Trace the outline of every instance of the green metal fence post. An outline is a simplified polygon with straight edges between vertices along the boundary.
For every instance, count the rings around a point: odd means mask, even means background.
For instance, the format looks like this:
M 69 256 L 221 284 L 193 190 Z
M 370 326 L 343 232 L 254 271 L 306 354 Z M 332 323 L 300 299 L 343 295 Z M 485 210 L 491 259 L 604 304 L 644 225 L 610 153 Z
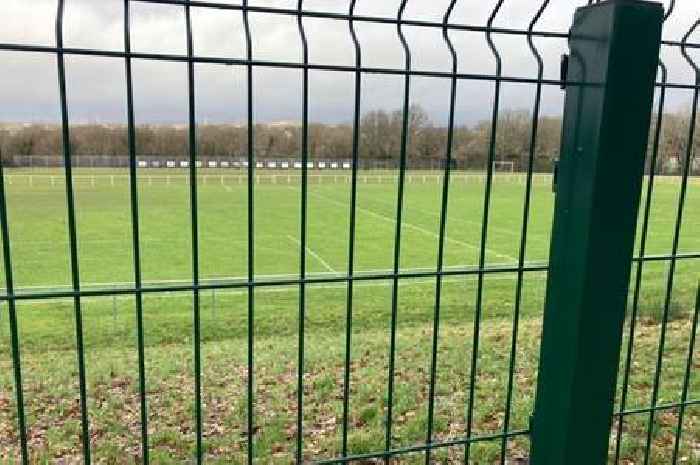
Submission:
M 611 0 L 577 10 L 571 30 L 569 59 L 561 151 L 557 180 L 555 209 L 536 401 L 531 426 L 531 465 L 601 465 L 606 462 L 634 239 L 649 128 L 656 68 L 658 63 L 663 13 L 661 4 L 635 0 Z

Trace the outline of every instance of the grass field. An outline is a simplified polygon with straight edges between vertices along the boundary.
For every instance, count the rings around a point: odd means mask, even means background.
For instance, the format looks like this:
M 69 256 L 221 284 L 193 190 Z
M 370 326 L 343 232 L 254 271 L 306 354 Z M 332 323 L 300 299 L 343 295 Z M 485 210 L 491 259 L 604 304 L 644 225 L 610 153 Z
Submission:
M 75 460 L 81 455 L 73 306 L 71 300 L 20 301 L 18 310 L 32 461 Z M 127 296 L 85 298 L 83 310 L 93 455 L 105 463 L 133 463 L 139 452 L 139 409 L 134 297 Z M 143 305 L 152 463 L 180 463 L 193 457 L 192 293 L 148 293 Z M 246 422 L 247 292 L 235 290 L 203 291 L 201 303 L 205 448 L 210 463 L 244 463 L 247 438 Z M 298 286 L 268 286 L 255 290 L 256 455 L 259 463 L 290 463 L 295 446 Z M 59 171 L 5 171 L 15 285 L 19 292 L 69 288 L 70 270 L 64 182 Z M 341 282 L 307 286 L 304 456 L 311 460 L 337 457 L 340 445 L 347 285 Z M 81 285 L 86 288 L 134 285 L 128 177 L 126 171 L 77 169 L 75 181 Z M 379 278 L 355 283 L 351 390 L 350 453 L 358 454 L 383 450 L 392 280 Z M 185 171 L 140 169 L 139 197 L 143 278 L 146 283 L 174 284 L 192 282 L 189 188 Z M 394 448 L 424 443 L 436 279 L 405 278 L 399 284 Z M 245 280 L 247 269 L 247 178 L 234 171 L 203 170 L 198 180 L 200 273 L 202 280 Z M 477 277 L 461 276 L 444 279 L 435 424 L 438 441 L 464 437 Z M 474 435 L 502 432 L 517 273 L 498 273 L 485 275 L 481 346 L 477 375 Z M 261 172 L 255 190 L 255 271 L 257 281 L 299 276 L 300 192 L 298 175 Z M 350 187 L 346 173 L 323 174 L 313 172 L 308 187 L 307 266 L 310 276 L 347 274 Z M 355 268 L 359 274 L 388 272 L 393 266 L 396 202 L 396 173 L 362 173 L 358 190 Z M 406 181 L 400 270 L 435 270 L 442 178 L 434 172 L 411 172 Z M 651 396 L 668 262 L 648 260 L 644 267 L 640 305 L 641 322 L 635 341 L 628 409 L 648 407 Z M 463 269 L 478 266 L 484 190 L 483 175 L 456 173 L 450 187 L 445 252 L 446 268 Z M 681 258 L 677 262 L 667 346 L 663 355 L 660 404 L 678 402 L 688 353 L 692 310 L 700 269 L 699 258 Z M 525 277 L 510 430 L 525 429 L 532 408 L 546 273 L 532 270 Z M 486 267 L 517 265 L 525 188 L 521 175 L 497 174 L 492 191 L 486 259 Z M 646 255 L 668 254 L 671 250 L 680 179 L 661 177 L 654 188 Z M 0 315 L 0 462 L 18 455 L 8 322 L 4 310 Z M 554 198 L 549 176 L 537 176 L 533 191 L 525 262 L 532 265 L 546 264 Z M 680 255 L 700 252 L 700 181 L 690 180 L 679 244 Z M 627 416 L 622 452 L 626 464 L 637 463 L 644 451 L 648 413 Z M 665 464 L 673 447 L 675 409 L 657 415 L 651 463 Z M 682 447 L 683 464 L 700 462 L 700 406 L 687 408 Z M 500 440 L 474 444 L 473 463 L 492 463 L 500 457 Z M 461 459 L 463 447 L 446 447 L 435 453 L 436 461 L 451 462 Z M 508 458 L 526 455 L 527 435 L 508 441 Z M 700 379 L 695 368 L 689 398 L 700 399 Z M 407 454 L 400 461 L 420 463 L 422 454 Z

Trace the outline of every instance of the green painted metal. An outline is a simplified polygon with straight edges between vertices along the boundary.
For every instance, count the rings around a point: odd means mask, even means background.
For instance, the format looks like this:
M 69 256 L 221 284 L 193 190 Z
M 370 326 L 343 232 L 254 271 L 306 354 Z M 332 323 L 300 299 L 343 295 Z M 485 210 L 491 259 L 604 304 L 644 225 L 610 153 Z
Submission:
M 200 296 L 202 291 L 232 289 L 247 291 L 247 371 L 245 392 L 232 393 L 246 398 L 245 446 L 248 465 L 266 460 L 256 450 L 260 420 L 256 401 L 255 290 L 295 285 L 300 289 L 296 394 L 296 431 L 288 439 L 296 444 L 294 463 L 309 463 L 311 455 L 305 439 L 306 392 L 313 388 L 306 380 L 306 290 L 316 284 L 347 284 L 341 432 L 338 453 L 319 458 L 318 463 L 400 462 L 404 456 L 422 454 L 426 465 L 439 459 L 433 451 L 464 448 L 464 462 L 473 463 L 472 444 L 500 444 L 500 464 L 506 464 L 511 441 L 532 435 L 534 465 L 604 463 L 612 418 L 618 418 L 615 463 L 619 463 L 624 419 L 636 415 L 649 416 L 645 461 L 658 412 L 679 411 L 672 463 L 678 462 L 685 407 L 700 405 L 690 386 L 699 310 L 695 307 L 680 400 L 660 403 L 659 385 L 677 261 L 699 260 L 700 252 L 679 252 L 692 152 L 691 143 L 686 146 L 671 252 L 652 256 L 645 249 L 655 172 L 650 173 L 641 231 L 640 254 L 632 259 L 632 245 L 659 44 L 661 9 L 657 4 L 632 0 L 613 0 L 579 10 L 571 35 L 572 56 L 566 80 L 544 78 L 544 62 L 534 38 L 565 39 L 567 32 L 535 29 L 551 0 L 536 0 L 537 8 L 526 29 L 496 27 L 509 2 L 494 0 L 485 25 L 455 24 L 452 11 L 458 1 L 450 0 L 441 22 L 405 18 L 408 0 L 400 0 L 396 17 L 357 16 L 353 0 L 346 14 L 310 10 L 302 0 L 293 9 L 197 0 L 123 0 L 124 51 L 75 48 L 63 44 L 64 0 L 57 1 L 55 45 L 0 43 L 0 51 L 49 54 L 57 60 L 66 191 L 66 215 L 72 277 L 70 289 L 17 289 L 13 282 L 11 233 L 2 162 L 0 156 L 0 230 L 6 291 L 0 294 L 0 311 L 8 309 L 18 449 L 23 465 L 36 461 L 30 440 L 34 419 L 25 410 L 22 358 L 18 303 L 70 297 L 74 303 L 80 431 L 78 437 L 85 463 L 91 462 L 90 393 L 85 361 L 90 349 L 83 344 L 82 314 L 84 297 L 134 296 L 136 312 L 141 463 L 150 464 L 149 419 L 160 412 L 149 411 L 147 381 L 143 296 L 182 292 L 193 293 L 193 463 L 205 462 L 211 442 L 204 427 L 207 411 L 201 348 L 206 329 L 200 326 Z M 78 206 L 74 198 L 66 61 L 73 56 L 124 59 L 125 69 L 130 198 L 134 276 L 133 286 L 84 288 L 79 271 Z M 187 282 L 143 286 L 141 274 L 141 234 L 132 64 L 134 60 L 187 64 L 189 176 L 192 276 Z M 199 271 L 196 87 L 197 65 L 206 63 L 244 66 L 246 74 L 247 168 L 247 276 L 203 282 Z M 256 208 L 256 170 L 254 69 L 262 67 L 301 71 L 301 155 L 299 275 L 284 278 L 259 275 L 255 265 L 255 218 L 268 213 Z M 310 74 L 319 71 L 350 73 L 354 79 L 354 94 L 347 272 L 335 275 L 309 273 L 306 264 L 308 193 Z M 563 155 L 557 185 L 558 197 L 538 396 L 533 431 L 515 427 L 511 418 L 518 389 L 515 379 L 519 364 L 518 329 L 526 276 L 550 269 L 546 263 L 526 262 L 533 173 L 537 151 L 538 123 L 543 89 L 562 86 L 569 88 Z M 392 270 L 357 272 L 355 263 L 357 203 L 364 79 L 378 75 L 399 77 L 403 80 L 401 146 L 399 155 Z M 412 161 L 408 158 L 410 104 L 416 93 L 414 77 L 449 82 L 450 92 L 435 264 L 433 270 L 408 270 L 401 267 L 405 177 Z M 488 139 L 478 266 L 446 267 L 444 263 L 455 120 L 459 88 L 478 82 L 493 84 L 494 95 Z M 350 396 L 357 387 L 352 377 L 354 284 L 382 280 L 392 284 L 391 321 L 389 333 L 384 446 L 369 451 L 357 450 L 348 439 L 354 427 Z M 518 257 L 509 264 L 489 264 L 486 254 L 491 229 L 493 163 L 498 154 L 499 115 L 502 87 L 515 83 L 534 89 L 534 95 Z M 409 280 L 435 278 L 435 298 L 432 310 L 432 346 L 427 387 L 425 441 L 406 446 L 396 434 L 397 334 L 402 309 L 400 284 Z M 442 284 L 446 277 L 473 279 L 477 286 L 471 350 L 464 408 L 464 431 L 452 438 L 438 435 L 434 424 L 440 408 L 440 355 Z M 489 399 L 489 407 L 504 411 L 500 431 L 485 434 L 476 430 L 480 363 L 482 319 L 486 279 L 511 276 L 516 283 L 504 405 Z M 642 271 L 647 262 L 668 266 L 663 318 L 650 405 L 634 408 L 626 407 Z M 142 53 L 131 49 L 130 4 L 157 3 L 181 9 L 185 23 L 187 54 Z M 245 33 L 246 58 L 197 55 L 190 11 L 208 9 L 241 14 Z M 255 59 L 249 15 L 279 15 L 296 19 L 303 58 L 296 62 Z M 331 65 L 309 61 L 305 19 L 346 21 L 355 52 L 355 65 Z M 363 47 L 355 24 L 382 24 L 396 27 L 396 37 L 405 53 L 403 67 L 368 67 L 362 60 Z M 700 26 L 698 19 L 680 41 L 661 41 L 665 46 L 678 48 L 695 73 L 695 84 L 669 82 L 662 62 L 658 113 L 650 165 L 656 166 L 665 93 L 669 89 L 692 90 L 690 122 L 696 122 L 700 95 L 700 70 L 686 49 L 700 49 L 700 44 L 687 41 Z M 441 32 L 452 64 L 449 70 L 427 71 L 411 65 L 412 50 L 403 33 L 410 27 Z M 497 66 L 494 74 L 461 73 L 450 32 L 482 32 Z M 496 38 L 506 35 L 526 39 L 537 68 L 536 76 L 502 74 L 505 55 Z M 637 264 L 619 412 L 611 412 L 630 262 Z M 695 138 L 695 124 L 689 124 L 687 141 Z M 674 2 L 669 2 L 666 18 L 672 13 Z
M 661 4 L 632 0 L 614 0 L 577 9 L 570 35 L 571 54 L 566 80 L 583 82 L 567 89 L 552 238 L 536 403 L 531 426 L 531 464 L 536 465 L 593 465 L 606 463 L 632 255 L 653 97 L 653 88 L 659 53 L 663 12 Z
M 137 331 L 136 337 L 138 358 L 138 368 L 141 434 L 141 458 L 144 465 L 149 465 L 148 411 L 146 375 L 145 337 L 143 311 L 143 295 L 140 291 L 142 284 L 140 234 L 138 184 L 137 169 L 136 128 L 134 106 L 132 60 L 129 56 L 125 61 L 125 71 L 128 145 L 129 163 L 130 207 L 132 231 L 132 243 L 134 270 L 135 300 Z M 124 50 L 131 53 L 130 0 L 124 0 Z
M 79 398 L 81 425 L 80 439 L 81 439 L 83 462 L 87 465 L 91 463 L 90 435 L 88 409 L 83 324 L 81 298 L 79 294 L 81 286 L 78 251 L 78 239 L 76 221 L 76 210 L 75 193 L 73 185 L 69 117 L 67 105 L 67 97 L 65 67 L 65 57 L 63 53 L 56 54 L 59 97 L 61 112 L 62 152 L 64 168 L 69 246 L 72 289 L 76 294 L 74 298 L 74 308 L 79 389 Z M 63 47 L 63 23 L 65 8 L 65 0 L 59 0 L 57 4 L 57 11 L 55 21 L 55 34 L 56 44 L 59 48 Z

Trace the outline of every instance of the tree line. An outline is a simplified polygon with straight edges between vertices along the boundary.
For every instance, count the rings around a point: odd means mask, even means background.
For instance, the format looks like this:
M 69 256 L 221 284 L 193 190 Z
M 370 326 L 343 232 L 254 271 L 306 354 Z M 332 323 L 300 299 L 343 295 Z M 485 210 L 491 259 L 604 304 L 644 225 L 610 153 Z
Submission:
M 361 160 L 396 162 L 401 151 L 403 116 L 402 110 L 387 111 L 379 109 L 368 112 L 361 117 L 359 136 L 359 156 Z M 0 148 L 4 162 L 11 165 L 22 157 L 43 156 L 60 156 L 62 140 L 60 126 L 43 124 L 11 125 L 0 125 Z M 407 129 L 407 166 L 443 162 L 446 156 L 447 128 L 433 123 L 423 108 L 414 104 L 409 110 Z M 530 112 L 522 110 L 503 110 L 498 116 L 495 143 L 495 160 L 512 162 L 516 170 L 525 170 L 528 164 L 533 121 Z M 71 156 L 103 156 L 124 157 L 128 155 L 128 142 L 126 125 L 81 124 L 71 126 Z M 201 124 L 197 126 L 197 155 L 204 158 L 245 158 L 248 151 L 247 126 L 238 124 Z M 187 158 L 188 154 L 188 128 L 183 125 L 140 125 L 135 128 L 137 157 Z M 254 129 L 255 155 L 257 159 L 300 159 L 301 129 L 299 123 L 258 123 Z M 483 169 L 488 158 L 492 129 L 491 121 L 486 120 L 470 125 L 459 125 L 453 128 L 452 157 L 460 168 Z M 352 157 L 353 129 L 351 124 L 309 123 L 309 158 L 323 160 L 346 160 Z M 677 171 L 686 149 L 689 115 L 685 112 L 664 114 L 661 134 L 657 172 Z M 548 170 L 558 157 L 561 131 L 561 117 L 541 116 L 537 122 L 537 136 L 534 148 L 535 170 Z

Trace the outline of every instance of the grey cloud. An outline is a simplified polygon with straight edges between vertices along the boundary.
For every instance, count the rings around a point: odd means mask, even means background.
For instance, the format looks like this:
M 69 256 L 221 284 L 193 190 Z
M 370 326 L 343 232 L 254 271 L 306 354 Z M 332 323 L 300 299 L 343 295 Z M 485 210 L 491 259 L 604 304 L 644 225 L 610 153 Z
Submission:
M 58 115 L 55 58 L 52 54 L 1 52 L 0 69 L 5 83 L 0 90 L 0 121 L 55 121 Z M 125 108 L 123 59 L 68 56 L 67 69 L 71 121 L 123 121 Z M 185 122 L 187 97 L 186 66 L 182 63 L 154 62 L 134 59 L 134 79 L 137 119 L 141 122 Z M 65 46 L 123 51 L 123 0 L 66 0 L 64 32 Z M 245 79 L 241 66 L 196 65 L 197 117 L 202 121 L 240 121 L 245 118 Z M 177 6 L 131 1 L 132 50 L 141 52 L 186 54 L 184 8 Z M 242 16 L 238 11 L 192 8 L 193 42 L 197 55 L 243 58 L 246 52 Z M 260 121 L 300 119 L 301 72 L 294 69 L 256 68 L 254 84 L 256 118 Z M 0 42 L 53 45 L 56 0 L 4 0 Z M 297 62 L 301 59 L 301 41 L 294 16 L 250 13 L 255 59 Z M 317 121 L 342 122 L 352 119 L 352 73 L 311 71 L 310 76 L 310 117 Z M 354 65 L 355 56 L 346 21 L 305 17 L 304 26 L 308 37 L 310 60 L 313 64 Z M 404 55 L 393 24 L 355 23 L 362 49 L 363 62 L 366 66 L 403 67 Z M 414 69 L 450 71 L 450 57 L 439 28 L 404 27 Z M 482 33 L 451 31 L 449 36 L 455 45 L 460 73 L 495 73 L 495 62 Z M 458 87 L 458 122 L 472 123 L 488 116 L 493 97 L 493 83 L 462 80 Z M 493 35 L 502 57 L 504 75 L 535 77 L 538 68 L 523 36 Z M 400 107 L 404 80 L 396 76 L 363 75 L 363 110 Z M 444 122 L 448 103 L 448 80 L 437 78 L 413 78 L 411 101 L 423 105 L 437 124 Z M 493 22 L 498 27 L 526 28 L 541 1 L 507 0 Z M 699 1 L 678 0 L 675 13 L 669 18 L 664 34 L 667 39 L 678 40 L 700 14 Z M 542 16 L 537 29 L 565 31 L 576 7 L 585 0 L 554 0 Z M 496 1 L 459 0 L 453 12 L 450 22 L 484 25 Z M 405 18 L 441 21 L 450 0 L 408 1 Z M 559 56 L 567 49 L 563 39 L 539 38 L 534 39 L 545 60 L 545 77 L 558 78 Z M 692 83 L 692 72 L 676 47 L 664 47 L 661 55 L 669 70 L 670 81 Z M 503 87 L 503 108 L 531 108 L 534 86 L 509 84 Z M 357 0 L 357 15 L 395 16 L 400 0 Z M 561 111 L 562 94 L 557 87 L 545 86 L 542 112 L 553 115 Z M 346 13 L 349 1 L 305 0 L 305 9 Z M 691 96 L 688 91 L 669 91 L 669 108 L 688 107 Z M 295 9 L 296 1 L 254 1 L 250 4 Z M 700 60 L 700 53 L 693 50 L 694 57 Z

